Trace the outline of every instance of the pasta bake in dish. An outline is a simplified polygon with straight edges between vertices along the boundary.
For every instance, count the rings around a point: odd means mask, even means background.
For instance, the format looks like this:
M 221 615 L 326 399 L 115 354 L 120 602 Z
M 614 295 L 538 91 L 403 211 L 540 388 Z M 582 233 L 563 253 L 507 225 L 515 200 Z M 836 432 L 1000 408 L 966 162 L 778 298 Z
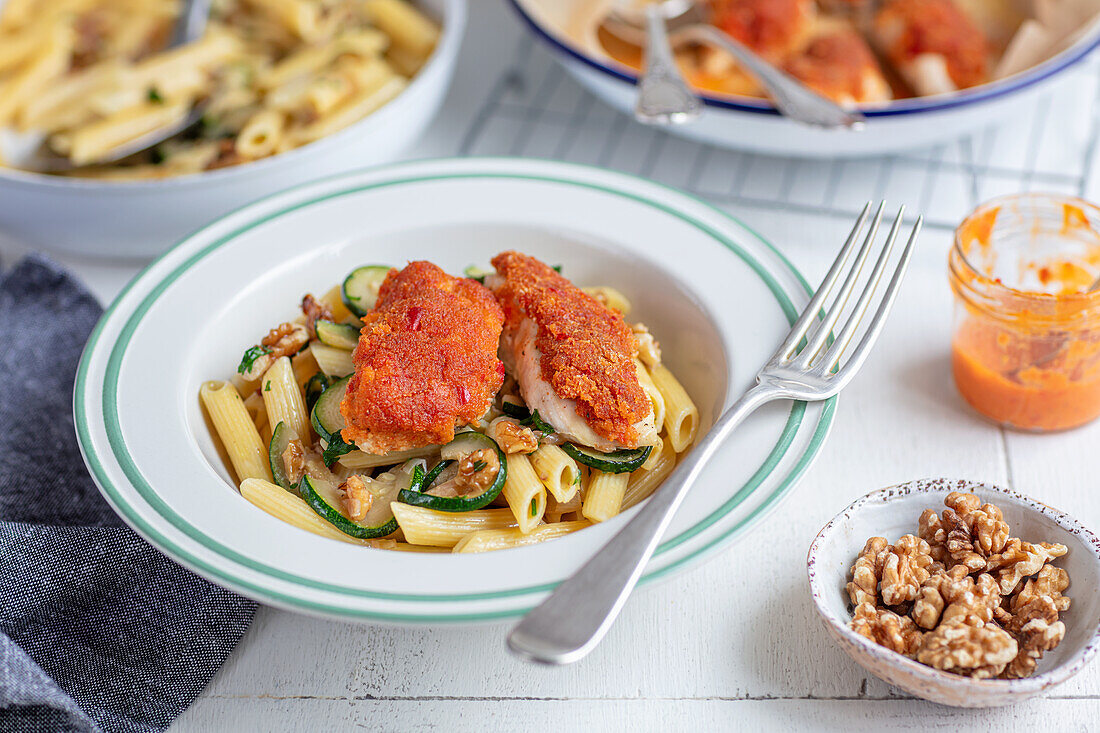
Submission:
M 479 552 L 531 544 L 559 537 L 612 517 L 645 499 L 667 476 L 696 439 L 700 412 L 675 376 L 663 365 L 659 344 L 643 323 L 627 323 L 631 303 L 613 287 L 578 288 L 557 270 L 526 254 L 510 251 L 494 256 L 489 273 L 472 267 L 458 278 L 423 260 L 400 269 L 373 265 L 357 268 L 322 298 L 305 295 L 298 318 L 276 326 L 257 344 L 247 349 L 232 380 L 204 382 L 199 395 L 245 499 L 274 516 L 319 535 L 378 548 L 412 551 Z
M 214 0 L 206 33 L 195 43 L 165 48 L 181 7 L 181 0 L 10 0 L 0 5 L 0 129 L 42 136 L 51 149 L 79 166 L 99 161 L 130 140 L 183 121 L 197 106 L 204 112 L 199 123 L 161 145 L 113 164 L 79 170 L 79 175 L 116 179 L 144 179 L 174 176 L 245 163 L 305 145 L 364 118 L 398 95 L 430 56 L 440 32 L 436 24 L 405 0 Z

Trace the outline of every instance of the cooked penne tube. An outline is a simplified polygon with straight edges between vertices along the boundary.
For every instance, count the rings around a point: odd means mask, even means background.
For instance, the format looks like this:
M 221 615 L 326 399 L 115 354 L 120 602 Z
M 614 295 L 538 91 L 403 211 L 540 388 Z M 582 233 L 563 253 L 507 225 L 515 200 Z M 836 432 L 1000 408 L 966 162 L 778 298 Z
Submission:
M 391 506 L 398 523 L 407 541 L 411 544 L 451 548 L 469 533 L 487 529 L 500 529 L 516 526 L 516 521 L 510 509 L 485 509 L 458 513 L 440 512 L 399 503 L 394 501 Z
M 545 444 L 527 456 L 531 466 L 539 480 L 557 501 L 563 503 L 567 502 L 580 490 L 580 471 L 575 460 L 570 457 L 564 450 L 555 445 Z
M 247 0 L 253 4 L 261 8 L 286 28 L 296 35 L 305 40 L 312 40 L 318 37 L 322 29 L 320 12 L 321 8 L 320 3 L 313 3 L 302 0 Z
M 698 429 L 699 417 L 698 409 L 674 375 L 662 364 L 657 364 L 649 369 L 650 376 L 662 395 L 665 405 L 665 417 L 664 422 L 667 432 L 667 440 L 677 453 L 681 453 L 693 443 Z
M 229 457 L 238 482 L 252 477 L 271 481 L 271 475 L 267 453 L 267 447 L 263 442 L 253 420 L 236 389 L 229 382 L 211 381 L 203 384 L 200 389 L 201 400 Z
M 507 467 L 507 476 L 502 492 L 518 524 L 520 531 L 526 533 L 532 531 L 542 519 L 546 506 L 546 489 L 539 480 L 527 455 L 517 454 L 506 455 Z
M 600 522 L 605 521 L 619 514 L 621 510 L 625 491 L 630 477 L 628 473 L 611 474 L 593 470 L 583 500 L 581 512 L 584 517 L 593 522 Z
M 640 469 L 650 469 L 657 464 L 660 459 L 660 455 L 664 447 L 666 441 L 661 436 L 657 436 L 654 443 L 651 446 L 651 451 L 645 462 L 640 467 Z
M 581 288 L 586 293 L 592 296 L 605 305 L 620 312 L 624 316 L 629 314 L 632 308 L 630 301 L 623 293 L 613 287 L 605 286 L 598 286 L 594 287 Z
M 63 74 L 67 68 L 74 40 L 72 29 L 66 24 L 57 26 L 45 40 L 45 44 L 23 66 L 3 82 L 4 77 L 0 77 L 0 126 L 7 124 L 16 116 L 17 110 L 35 95 L 39 89 L 47 87 L 51 81 Z
M 99 121 L 84 126 L 69 134 L 55 136 L 55 146 L 70 157 L 75 164 L 80 165 L 92 162 L 110 153 L 114 149 L 138 137 L 177 123 L 185 118 L 190 108 L 190 103 L 170 105 L 149 103 L 124 110 Z
M 365 0 L 364 6 L 368 10 L 377 26 L 393 39 L 393 43 L 423 58 L 430 54 L 438 39 L 439 31 L 435 24 L 411 5 L 403 0 Z
M 338 285 L 333 287 L 318 299 L 318 301 L 329 308 L 333 315 L 334 320 L 338 322 L 343 322 L 353 316 L 342 299 L 342 287 Z
M 323 117 L 314 122 L 297 129 L 293 135 L 299 145 L 311 142 L 338 131 L 374 112 L 399 94 L 407 86 L 407 80 L 394 74 L 387 68 L 388 77 L 382 77 L 370 86 L 365 88 Z
M 622 511 L 627 510 L 649 496 L 668 476 L 675 467 L 677 460 L 677 453 L 666 441 L 660 452 L 656 454 L 658 458 L 648 468 L 644 466 L 632 474 L 623 497 L 622 506 Z
M 342 377 L 351 374 L 354 370 L 352 352 L 330 346 L 314 341 L 309 348 L 321 371 L 331 377 Z
M 648 371 L 640 359 L 635 358 L 635 367 L 639 383 L 643 390 L 649 398 L 654 411 L 654 423 L 659 431 L 664 424 L 665 412 L 665 403 L 664 398 L 657 386 L 653 381 Z
M 339 463 L 347 468 L 356 469 L 364 469 L 398 464 L 416 458 L 426 458 L 438 454 L 440 446 L 426 446 L 423 447 L 377 455 L 356 450 L 339 458 Z
M 301 498 L 268 481 L 255 478 L 250 478 L 243 481 L 240 486 L 241 495 L 255 506 L 272 516 L 299 528 L 317 535 L 346 543 L 369 546 L 372 540 L 361 540 L 341 532 L 311 509 Z
M 274 427 L 283 422 L 293 433 L 294 437 L 309 442 L 310 436 L 309 416 L 305 404 L 303 394 L 294 374 L 290 358 L 284 356 L 277 359 L 265 373 L 262 379 L 261 393 L 266 408 L 269 424 Z
M 256 113 L 242 129 L 238 135 L 235 145 L 236 152 L 246 158 L 261 158 L 272 154 L 277 147 L 285 128 L 285 115 L 279 111 L 268 109 Z
M 466 535 L 453 548 L 453 553 L 472 553 L 492 551 L 535 544 L 567 535 L 591 525 L 589 521 L 573 521 L 539 525 L 526 534 L 516 528 L 492 530 L 480 530 Z

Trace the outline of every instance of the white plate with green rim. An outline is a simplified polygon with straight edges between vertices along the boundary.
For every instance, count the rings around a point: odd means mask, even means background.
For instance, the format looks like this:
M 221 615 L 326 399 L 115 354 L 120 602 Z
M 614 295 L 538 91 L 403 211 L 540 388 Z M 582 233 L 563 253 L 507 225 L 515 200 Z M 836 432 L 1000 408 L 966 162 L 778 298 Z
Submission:
M 606 284 L 621 289 L 634 304 L 630 319 L 645 322 L 662 343 L 664 359 L 700 407 L 704 427 L 750 383 L 808 297 L 806 283 L 782 256 L 749 228 L 698 199 L 648 181 L 612 172 L 556 162 L 509 159 L 459 159 L 419 162 L 358 172 L 295 188 L 241 209 L 194 234 L 151 265 L 117 298 L 91 336 L 79 369 L 75 393 L 75 421 L 86 463 L 105 497 L 131 526 L 167 555 L 215 582 L 270 605 L 344 619 L 397 624 L 471 622 L 516 616 L 531 608 L 615 533 L 633 512 L 542 545 L 474 555 L 404 553 L 359 547 L 312 535 L 263 513 L 239 495 L 204 422 L 197 394 L 201 382 L 232 375 L 243 351 L 274 325 L 293 316 L 304 292 L 323 293 L 357 265 L 427 259 L 456 274 L 471 264 L 484 265 L 499 251 L 515 248 L 557 265 L 578 285 Z M 786 496 L 817 454 L 828 432 L 835 402 L 769 404 L 743 425 L 706 471 L 685 502 L 643 577 L 648 582 L 677 573 L 742 537 Z

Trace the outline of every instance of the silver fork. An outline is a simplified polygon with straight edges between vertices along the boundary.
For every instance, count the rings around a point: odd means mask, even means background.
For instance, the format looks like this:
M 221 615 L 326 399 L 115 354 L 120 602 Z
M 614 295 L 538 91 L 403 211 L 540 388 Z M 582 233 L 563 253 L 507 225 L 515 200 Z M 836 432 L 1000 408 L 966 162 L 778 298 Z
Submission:
M 828 274 L 780 346 L 757 375 L 755 383 L 723 415 L 623 529 L 571 577 L 559 585 L 547 599 L 522 619 L 508 636 L 508 646 L 517 655 L 547 664 L 565 664 L 579 660 L 595 647 L 610 628 L 643 571 L 679 505 L 706 465 L 730 434 L 754 410 L 765 403 L 781 399 L 820 401 L 834 396 L 850 382 L 865 361 L 886 320 L 898 292 L 923 221 L 917 219 L 877 309 L 854 351 L 840 364 L 872 301 L 901 228 L 904 206 L 899 211 L 862 292 L 842 325 L 840 320 L 874 246 L 886 202 L 881 203 L 851 267 L 847 266 L 871 211 L 871 202 L 864 208 Z M 826 308 L 826 301 L 846 271 L 847 275 L 835 299 Z

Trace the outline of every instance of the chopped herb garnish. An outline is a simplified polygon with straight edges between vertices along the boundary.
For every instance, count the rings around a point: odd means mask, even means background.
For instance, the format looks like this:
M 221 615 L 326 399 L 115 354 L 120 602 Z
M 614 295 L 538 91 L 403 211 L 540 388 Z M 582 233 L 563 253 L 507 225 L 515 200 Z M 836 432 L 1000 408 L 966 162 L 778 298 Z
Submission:
M 270 392 L 271 390 L 271 382 L 267 381 L 265 385 L 264 390 L 266 392 Z
M 473 466 L 474 473 L 480 472 L 482 470 L 488 465 L 485 461 L 478 460 L 480 461 L 475 462 Z
M 537 512 L 537 499 L 532 499 L 530 503 L 530 516 L 532 517 L 536 516 Z
M 159 165 L 165 162 L 168 156 L 159 146 L 151 149 L 150 154 L 150 162 L 154 165 Z
M 269 347 L 257 345 L 250 348 L 244 352 L 242 359 L 237 369 L 238 373 L 243 374 L 250 372 L 256 360 L 262 356 L 271 353 L 272 349 Z
M 342 436 L 342 431 L 338 431 L 332 435 L 327 447 L 322 451 L 322 458 L 326 466 L 331 467 L 337 460 L 341 456 L 351 452 L 356 449 L 356 445 L 345 442 Z
M 148 100 L 152 103 L 159 104 L 163 104 L 165 100 L 164 99 L 159 92 L 156 87 L 150 87 L 148 91 Z
M 561 274 L 562 270 L 562 265 L 558 264 L 551 267 L 558 273 Z

